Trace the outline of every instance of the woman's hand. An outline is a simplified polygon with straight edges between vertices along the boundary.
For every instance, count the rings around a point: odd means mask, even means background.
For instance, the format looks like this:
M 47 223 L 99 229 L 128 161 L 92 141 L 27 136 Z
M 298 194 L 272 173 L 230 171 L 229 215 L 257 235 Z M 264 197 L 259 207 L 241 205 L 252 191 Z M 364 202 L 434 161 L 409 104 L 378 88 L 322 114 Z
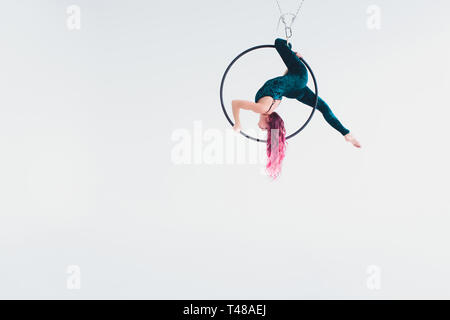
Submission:
M 241 126 L 239 122 L 236 122 L 233 127 L 233 130 L 237 132 L 240 132 L 241 130 Z
M 301 54 L 300 54 L 297 52 L 295 52 L 297 57 L 302 58 Z

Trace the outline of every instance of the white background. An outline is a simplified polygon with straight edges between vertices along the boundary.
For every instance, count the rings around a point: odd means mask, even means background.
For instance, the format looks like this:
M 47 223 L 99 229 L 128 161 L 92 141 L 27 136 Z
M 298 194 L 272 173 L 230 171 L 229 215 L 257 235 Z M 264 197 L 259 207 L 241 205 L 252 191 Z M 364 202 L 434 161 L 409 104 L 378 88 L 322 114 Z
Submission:
M 317 114 L 305 131 L 289 143 L 282 176 L 275 182 L 260 174 L 261 164 L 178 165 L 172 160 L 173 133 L 181 128 L 193 133 L 194 121 L 200 121 L 204 129 L 230 130 L 218 103 L 219 84 L 224 69 L 239 52 L 254 45 L 271 43 L 283 32 L 275 33 L 279 13 L 274 1 L 247 0 L 213 1 L 200 0 L 186 1 L 21 1 L 5 0 L 0 6 L 0 298 L 50 298 L 249 299 L 352 298 L 450 298 L 449 203 L 448 195 L 449 129 L 450 45 L 449 2 L 444 0 L 416 1 L 307 0 L 294 27 L 293 47 L 304 55 L 318 78 L 321 96 L 363 145 L 362 151 L 352 147 Z M 226 99 L 253 99 L 257 89 L 270 77 L 285 71 L 274 51 L 256 53 L 232 71 Z M 290 133 L 309 109 L 296 102 L 285 100 L 279 109 Z M 81 270 L 81 290 L 69 290 L 66 286 L 68 265 L 78 265 Z M 66 25 L 68 5 L 81 7 L 81 30 L 69 30 Z M 381 7 L 381 30 L 370 30 L 367 26 L 369 4 Z M 379 290 L 371 290 L 367 268 L 373 264 L 381 270 Z M 243 115 L 244 128 L 256 128 L 255 116 Z M 298 1 L 279 0 L 286 11 L 295 11 Z

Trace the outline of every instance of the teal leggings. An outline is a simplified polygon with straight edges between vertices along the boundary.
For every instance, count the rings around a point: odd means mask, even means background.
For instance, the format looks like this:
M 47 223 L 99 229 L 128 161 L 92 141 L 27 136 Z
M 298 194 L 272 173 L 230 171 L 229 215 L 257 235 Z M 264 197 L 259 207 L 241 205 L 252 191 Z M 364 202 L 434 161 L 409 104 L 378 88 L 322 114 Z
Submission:
M 271 96 L 275 99 L 281 99 L 282 95 L 288 98 L 293 98 L 309 106 L 314 107 L 315 103 L 315 94 L 306 86 L 308 77 L 308 72 L 306 67 L 292 50 L 292 45 L 285 40 L 278 37 L 275 41 L 275 47 L 289 71 L 287 75 L 270 80 L 263 86 L 257 94 L 256 101 L 261 97 L 266 95 Z M 334 114 L 328 105 L 319 97 L 317 106 L 317 110 L 320 111 L 327 122 L 329 124 L 343 135 L 347 135 L 350 131 L 344 127 Z
M 321 112 L 324 118 L 327 122 L 329 124 L 343 135 L 347 135 L 350 131 L 344 127 L 334 114 L 330 108 L 325 101 L 323 101 L 319 96 L 317 107 L 316 109 Z M 305 87 L 300 95 L 296 99 L 301 102 L 313 108 L 315 104 L 315 93 L 307 87 Z

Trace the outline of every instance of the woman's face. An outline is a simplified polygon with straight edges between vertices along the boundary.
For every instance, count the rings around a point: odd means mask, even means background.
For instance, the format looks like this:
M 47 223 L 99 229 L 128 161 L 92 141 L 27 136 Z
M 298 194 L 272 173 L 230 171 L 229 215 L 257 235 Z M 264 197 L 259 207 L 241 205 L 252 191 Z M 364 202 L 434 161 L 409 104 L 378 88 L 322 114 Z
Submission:
M 260 119 L 258 123 L 259 128 L 263 130 L 268 130 L 269 128 L 268 121 L 270 116 L 262 114 L 260 116 Z

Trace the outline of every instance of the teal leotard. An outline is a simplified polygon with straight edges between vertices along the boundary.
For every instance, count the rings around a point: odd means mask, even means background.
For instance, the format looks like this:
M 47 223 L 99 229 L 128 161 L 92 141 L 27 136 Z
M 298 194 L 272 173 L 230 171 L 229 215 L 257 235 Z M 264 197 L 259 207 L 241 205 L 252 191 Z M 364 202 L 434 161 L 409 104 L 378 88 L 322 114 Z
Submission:
M 308 77 L 308 71 L 306 67 L 292 50 L 292 45 L 285 40 L 278 37 L 275 41 L 275 47 L 288 69 L 288 73 L 283 76 L 268 80 L 258 91 L 255 98 L 255 102 L 258 102 L 262 97 L 269 96 L 276 100 L 282 100 L 283 96 L 288 98 L 295 99 L 309 106 L 314 107 L 315 101 L 315 94 L 307 87 Z M 319 97 L 317 108 L 322 114 L 329 124 L 343 135 L 347 135 L 350 131 L 343 126 L 333 113 L 328 105 Z

